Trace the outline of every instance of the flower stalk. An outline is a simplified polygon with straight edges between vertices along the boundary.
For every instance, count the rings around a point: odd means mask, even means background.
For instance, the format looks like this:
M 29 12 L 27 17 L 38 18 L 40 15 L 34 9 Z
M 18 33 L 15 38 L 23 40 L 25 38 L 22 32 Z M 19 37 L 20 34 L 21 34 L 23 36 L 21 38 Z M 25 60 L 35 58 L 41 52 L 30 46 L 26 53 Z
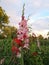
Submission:
M 21 65 L 24 65 L 24 60 L 23 57 L 24 59 L 23 55 L 23 51 L 21 47 Z

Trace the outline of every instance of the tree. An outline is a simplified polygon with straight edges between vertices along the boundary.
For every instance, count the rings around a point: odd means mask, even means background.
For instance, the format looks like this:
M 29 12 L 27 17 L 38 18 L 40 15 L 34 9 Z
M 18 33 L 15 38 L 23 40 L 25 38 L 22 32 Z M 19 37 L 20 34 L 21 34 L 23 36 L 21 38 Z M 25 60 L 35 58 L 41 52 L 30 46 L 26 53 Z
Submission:
M 7 26 L 5 27 L 4 27 L 3 31 L 5 31 L 1 34 L 5 37 L 11 37 L 11 38 L 15 37 L 17 32 L 17 27 L 16 29 L 13 25 L 13 27 L 11 26 Z
M 46 34 L 49 35 L 49 32 Z
M 9 16 L 4 12 L 6 11 L 1 8 L 3 7 L 0 7 L 0 28 L 1 32 L 0 30 L 0 36 L 1 38 L 10 37 L 14 37 L 14 33 L 15 35 L 17 30 L 14 26 L 8 26 L 8 24 L 10 21 L 9 20 Z
M 39 35 L 38 38 L 39 39 L 41 40 L 44 39 L 42 35 Z
M 49 41 L 49 32 L 47 33 L 48 39 Z
M 9 18 L 7 14 L 4 12 L 6 11 L 1 8 L 3 7 L 0 7 L 0 27 L 1 31 L 3 27 L 4 28 L 6 25 L 7 24 L 9 23 Z

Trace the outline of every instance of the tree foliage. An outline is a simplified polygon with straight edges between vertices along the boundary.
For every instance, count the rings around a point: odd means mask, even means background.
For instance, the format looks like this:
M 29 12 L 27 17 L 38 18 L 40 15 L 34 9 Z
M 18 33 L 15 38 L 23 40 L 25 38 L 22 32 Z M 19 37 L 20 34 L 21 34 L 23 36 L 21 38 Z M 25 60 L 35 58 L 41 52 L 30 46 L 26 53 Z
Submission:
M 6 11 L 1 8 L 3 7 L 0 7 L 0 28 L 1 30 L 3 26 L 4 28 L 5 24 L 8 24 L 9 22 L 9 18 L 7 14 L 4 12 Z
M 10 21 L 9 20 L 9 16 L 4 12 L 6 11 L 1 8 L 3 7 L 0 7 L 0 28 L 1 32 L 0 30 L 0 36 L 1 38 L 8 37 L 13 37 L 14 34 L 17 29 L 13 26 L 8 26 L 8 24 Z
M 38 37 L 39 39 L 43 39 L 45 38 L 41 35 L 39 35 Z

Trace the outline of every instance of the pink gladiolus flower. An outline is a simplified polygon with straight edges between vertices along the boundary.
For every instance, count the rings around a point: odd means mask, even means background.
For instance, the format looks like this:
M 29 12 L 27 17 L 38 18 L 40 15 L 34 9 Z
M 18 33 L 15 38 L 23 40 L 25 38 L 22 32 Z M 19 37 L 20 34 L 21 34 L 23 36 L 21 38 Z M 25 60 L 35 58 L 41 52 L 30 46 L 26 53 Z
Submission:
M 18 34 L 17 33 L 17 38 L 23 41 L 24 41 L 24 47 L 28 48 L 29 44 L 27 43 L 29 43 L 28 32 L 29 31 L 27 25 L 27 20 L 23 19 L 19 24 L 19 28 L 17 32 Z
M 29 43 L 28 32 L 29 31 L 27 25 L 27 19 L 26 21 L 23 17 L 23 19 L 19 24 L 19 29 L 17 31 L 17 39 L 14 41 L 20 46 L 28 49 L 29 48 L 29 44 L 27 43 Z M 23 45 L 21 41 L 25 42 L 24 43 Z

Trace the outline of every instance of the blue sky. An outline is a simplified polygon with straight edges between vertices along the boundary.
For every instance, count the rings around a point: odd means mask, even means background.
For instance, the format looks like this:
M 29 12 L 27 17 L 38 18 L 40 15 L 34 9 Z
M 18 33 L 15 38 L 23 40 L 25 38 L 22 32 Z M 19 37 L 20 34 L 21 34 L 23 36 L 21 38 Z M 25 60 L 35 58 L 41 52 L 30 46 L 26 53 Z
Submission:
M 47 36 L 46 35 L 49 30 L 49 0 L 0 0 L 0 6 L 2 6 L 2 7 L 6 12 L 8 15 L 9 16 L 11 17 L 9 18 L 10 20 L 9 26 L 10 25 L 18 27 L 18 23 L 19 23 L 21 19 L 22 9 L 24 2 L 25 4 L 25 16 L 27 19 L 30 14 L 29 20 L 30 19 L 28 22 L 28 27 L 29 25 L 32 29 L 32 32 L 36 33 L 38 36 L 38 34 L 42 34 L 43 36 Z

